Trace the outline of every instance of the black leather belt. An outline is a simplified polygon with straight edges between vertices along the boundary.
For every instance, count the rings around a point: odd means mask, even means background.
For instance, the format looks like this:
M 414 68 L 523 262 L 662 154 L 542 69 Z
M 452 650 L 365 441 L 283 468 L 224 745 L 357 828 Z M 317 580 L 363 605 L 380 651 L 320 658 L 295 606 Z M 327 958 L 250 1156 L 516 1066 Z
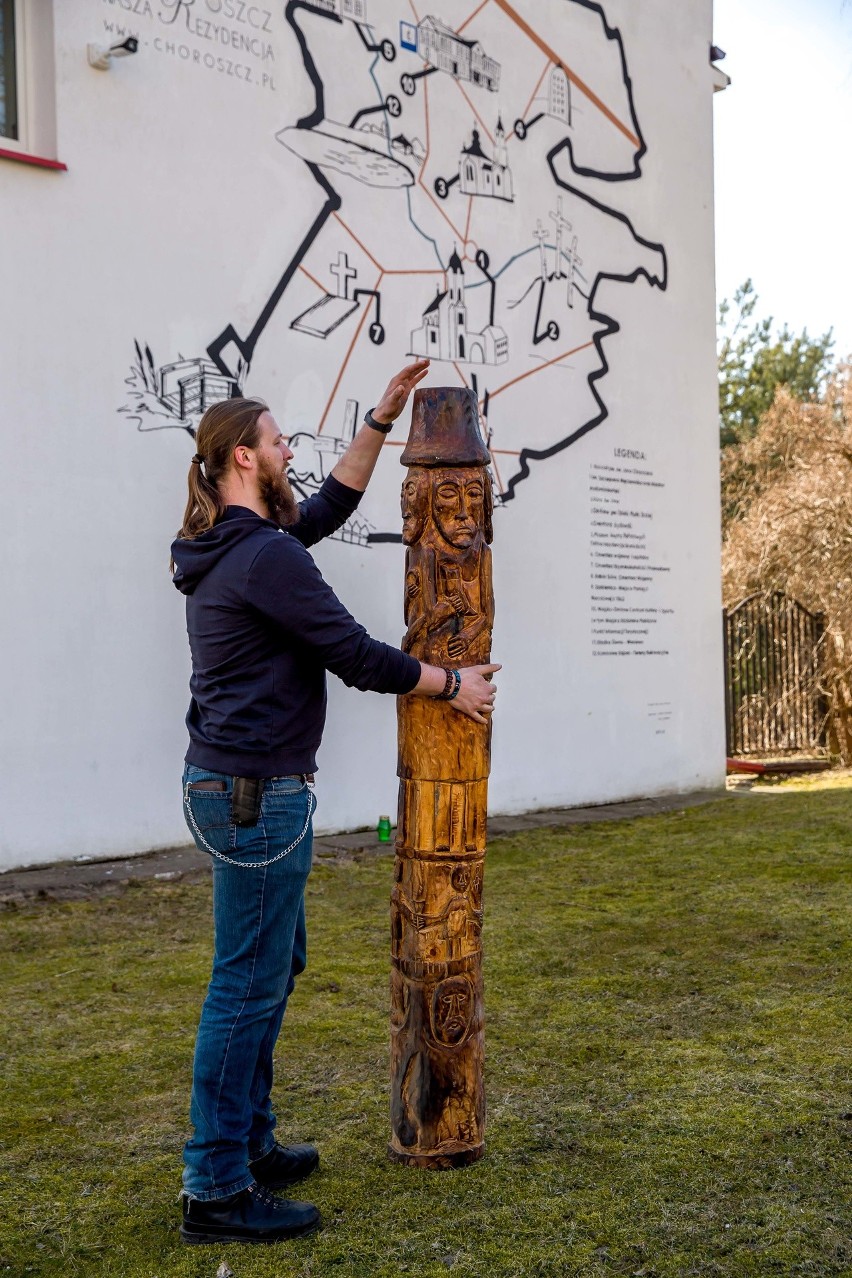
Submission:
M 221 780 L 209 779 L 189 783 L 189 790 L 196 791 L 223 792 L 227 789 L 227 783 Z M 284 776 L 278 776 L 264 779 L 264 781 L 274 782 L 280 780 L 297 780 L 301 783 L 313 784 L 315 780 L 315 774 L 288 774 Z

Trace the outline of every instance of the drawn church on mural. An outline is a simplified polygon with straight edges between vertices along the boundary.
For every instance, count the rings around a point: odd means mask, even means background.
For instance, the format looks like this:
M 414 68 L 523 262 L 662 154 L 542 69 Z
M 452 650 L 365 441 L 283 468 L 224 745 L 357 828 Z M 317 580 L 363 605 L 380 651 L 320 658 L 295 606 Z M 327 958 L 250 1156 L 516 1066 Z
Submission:
M 410 354 L 438 360 L 457 361 L 495 365 L 506 362 L 509 356 L 508 337 L 503 329 L 491 323 L 479 333 L 468 329 L 463 264 L 455 248 L 448 267 L 448 289 L 443 292 L 439 291 L 424 312 L 422 326 L 412 332 Z
M 502 119 L 498 115 L 493 156 L 489 157 L 483 150 L 479 130 L 473 126 L 471 144 L 462 148 L 459 165 L 460 190 L 463 195 L 491 197 L 513 202 L 513 179 L 508 163 L 508 155 Z

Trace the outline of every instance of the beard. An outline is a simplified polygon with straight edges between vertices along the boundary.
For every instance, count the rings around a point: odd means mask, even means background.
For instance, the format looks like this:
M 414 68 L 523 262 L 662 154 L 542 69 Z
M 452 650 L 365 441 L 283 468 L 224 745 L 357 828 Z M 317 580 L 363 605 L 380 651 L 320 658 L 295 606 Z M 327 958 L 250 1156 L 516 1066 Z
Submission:
M 282 527 L 292 526 L 300 520 L 300 510 L 284 469 L 277 471 L 265 459 L 261 457 L 258 472 L 260 494 L 269 510 L 269 518 Z

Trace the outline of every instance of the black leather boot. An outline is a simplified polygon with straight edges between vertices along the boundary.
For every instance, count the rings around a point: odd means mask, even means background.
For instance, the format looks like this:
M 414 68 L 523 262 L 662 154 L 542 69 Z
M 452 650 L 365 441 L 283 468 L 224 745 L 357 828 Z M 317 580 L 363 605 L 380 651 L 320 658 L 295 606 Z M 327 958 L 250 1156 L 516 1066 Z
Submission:
M 235 1242 L 254 1243 L 272 1243 L 308 1234 L 320 1226 L 320 1212 L 310 1203 L 277 1198 L 261 1186 L 256 1184 L 227 1199 L 204 1201 L 183 1197 L 183 1220 L 179 1234 L 185 1243 L 196 1244 Z
M 297 1144 L 284 1147 L 277 1144 L 266 1155 L 249 1163 L 249 1170 L 259 1185 L 272 1190 L 283 1188 L 306 1178 L 319 1167 L 319 1156 L 317 1150 L 310 1144 Z

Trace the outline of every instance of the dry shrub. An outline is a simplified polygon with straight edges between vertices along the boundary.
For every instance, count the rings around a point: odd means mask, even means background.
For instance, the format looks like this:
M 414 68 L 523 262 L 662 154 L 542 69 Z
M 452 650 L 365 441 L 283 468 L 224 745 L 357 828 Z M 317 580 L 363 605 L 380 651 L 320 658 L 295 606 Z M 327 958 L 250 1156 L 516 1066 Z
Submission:
M 773 591 L 782 590 L 825 618 L 826 695 L 829 707 L 829 747 L 847 763 L 852 762 L 852 366 L 843 365 L 830 383 L 823 403 L 804 404 L 780 387 L 771 409 L 762 417 L 755 438 L 722 451 L 723 541 L 723 595 L 727 608 L 754 592 L 768 597 Z

